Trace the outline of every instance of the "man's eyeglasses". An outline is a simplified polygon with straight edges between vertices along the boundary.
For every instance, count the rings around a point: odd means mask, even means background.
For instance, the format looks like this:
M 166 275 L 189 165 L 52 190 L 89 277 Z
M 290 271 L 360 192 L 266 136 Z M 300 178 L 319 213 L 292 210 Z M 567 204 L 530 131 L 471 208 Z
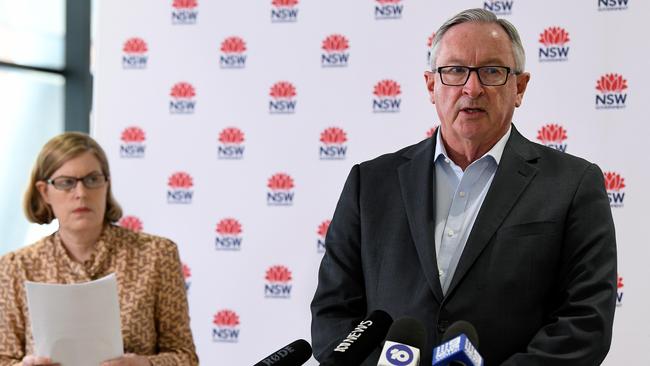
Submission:
M 512 70 L 508 67 L 502 66 L 486 66 L 478 67 L 456 66 L 444 66 L 442 67 L 438 67 L 435 71 L 440 74 L 441 81 L 444 85 L 453 86 L 462 86 L 466 84 L 472 71 L 477 73 L 480 83 L 485 86 L 499 86 L 503 85 L 507 82 L 509 73 L 518 74 L 520 73 L 510 71 Z
M 92 173 L 80 178 L 65 176 L 61 176 L 47 180 L 45 181 L 49 184 L 53 185 L 55 189 L 61 190 L 68 191 L 75 188 L 78 182 L 81 181 L 85 188 L 92 189 L 100 188 L 104 186 L 109 179 L 103 174 L 97 173 Z

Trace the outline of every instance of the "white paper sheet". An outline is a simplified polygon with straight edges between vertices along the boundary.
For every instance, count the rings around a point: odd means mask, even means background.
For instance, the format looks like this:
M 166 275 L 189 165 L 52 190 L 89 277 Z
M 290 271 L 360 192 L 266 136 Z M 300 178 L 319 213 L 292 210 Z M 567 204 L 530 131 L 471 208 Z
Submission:
M 55 362 L 64 366 L 95 366 L 104 361 L 123 355 L 123 346 L 121 332 L 119 304 L 116 278 L 113 273 L 103 278 L 89 282 L 77 284 L 48 284 L 26 281 L 25 286 L 32 329 L 35 345 L 35 355 L 49 357 Z

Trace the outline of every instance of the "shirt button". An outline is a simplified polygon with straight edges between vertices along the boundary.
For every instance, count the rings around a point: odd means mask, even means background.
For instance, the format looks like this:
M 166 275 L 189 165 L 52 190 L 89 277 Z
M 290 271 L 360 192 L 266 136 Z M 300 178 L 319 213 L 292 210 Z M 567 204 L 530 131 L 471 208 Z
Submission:
M 450 162 L 451 161 L 447 158 L 446 157 L 444 161 L 449 164 Z
M 439 277 L 443 277 L 444 275 L 444 271 L 443 270 L 439 270 Z
M 454 235 L 454 231 L 453 229 L 449 229 L 447 233 L 448 236 L 451 237 Z
M 460 197 L 465 197 L 466 195 L 467 194 L 463 191 L 459 192 L 459 194 Z

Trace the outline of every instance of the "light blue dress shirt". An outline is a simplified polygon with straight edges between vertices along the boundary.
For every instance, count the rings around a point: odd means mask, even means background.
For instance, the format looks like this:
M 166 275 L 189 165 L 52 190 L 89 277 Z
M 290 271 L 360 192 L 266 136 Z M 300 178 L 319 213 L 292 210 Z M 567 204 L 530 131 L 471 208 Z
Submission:
M 435 245 L 440 282 L 444 293 L 446 294 L 476 218 L 488 191 L 496 171 L 506 144 L 511 132 L 511 126 L 504 136 L 483 156 L 470 164 L 464 171 L 449 158 L 441 138 L 440 128 L 438 129 L 434 154 L 435 176 Z

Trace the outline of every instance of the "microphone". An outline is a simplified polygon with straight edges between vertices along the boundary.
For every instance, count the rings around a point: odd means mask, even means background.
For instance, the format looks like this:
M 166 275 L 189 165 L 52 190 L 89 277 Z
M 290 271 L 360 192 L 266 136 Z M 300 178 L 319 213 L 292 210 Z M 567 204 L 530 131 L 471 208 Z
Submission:
M 285 346 L 254 365 L 255 366 L 297 366 L 302 365 L 312 356 L 312 349 L 308 342 L 302 339 L 299 339 Z
M 405 317 L 395 321 L 389 330 L 379 361 L 377 366 L 418 366 L 420 361 L 420 349 L 424 349 L 426 338 L 425 329 L 420 321 L 411 317 Z
M 372 352 L 377 347 L 387 334 L 389 328 L 393 321 L 390 315 L 384 311 L 380 310 L 375 310 L 365 319 L 360 322 L 336 347 L 325 361 L 319 365 L 324 366 L 360 365 Z
M 466 321 L 461 320 L 452 324 L 443 335 L 443 343 L 433 349 L 433 359 L 432 366 L 462 365 L 463 366 L 483 366 L 483 359 L 480 355 L 477 349 L 478 345 L 478 336 L 476 330 L 473 325 Z

